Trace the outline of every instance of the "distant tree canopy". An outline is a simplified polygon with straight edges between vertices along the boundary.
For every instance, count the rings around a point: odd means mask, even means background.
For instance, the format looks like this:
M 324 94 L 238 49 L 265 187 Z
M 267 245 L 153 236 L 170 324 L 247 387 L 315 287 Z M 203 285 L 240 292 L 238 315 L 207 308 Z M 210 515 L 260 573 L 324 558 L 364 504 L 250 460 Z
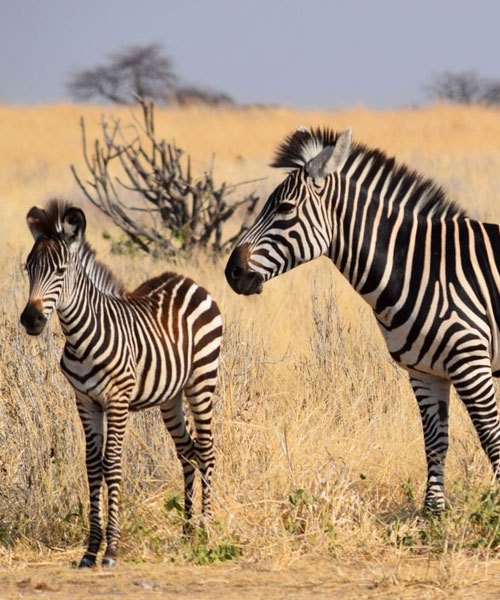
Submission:
M 216 105 L 224 103 L 234 103 L 230 97 L 219 92 L 208 91 L 194 86 L 185 86 L 181 87 L 171 59 L 165 55 L 161 45 L 155 44 L 128 46 L 120 51 L 109 55 L 107 62 L 92 68 L 75 71 L 70 77 L 67 83 L 67 88 L 72 97 L 78 100 L 104 100 L 117 104 L 135 104 L 138 98 L 149 98 L 159 103 L 176 102 L 180 104 L 195 102 Z
M 491 105 L 500 105 L 500 79 L 489 78 L 481 76 L 476 70 L 467 70 L 457 72 L 445 71 L 432 76 L 424 86 L 429 96 L 436 100 L 443 100 L 454 103 L 461 104 L 471 104 L 475 103 Z
M 169 101 L 178 105 L 199 104 L 207 104 L 213 106 L 225 105 L 230 104 L 234 104 L 234 100 L 228 95 L 224 93 L 200 88 L 195 86 L 187 86 L 176 89 L 174 93 L 169 96 Z

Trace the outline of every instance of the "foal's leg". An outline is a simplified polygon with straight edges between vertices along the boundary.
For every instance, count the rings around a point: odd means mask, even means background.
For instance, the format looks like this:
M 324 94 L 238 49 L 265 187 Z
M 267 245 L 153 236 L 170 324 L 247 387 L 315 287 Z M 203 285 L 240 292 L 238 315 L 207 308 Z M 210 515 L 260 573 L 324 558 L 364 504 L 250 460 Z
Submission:
M 196 460 L 195 447 L 191 436 L 186 427 L 182 403 L 182 394 L 180 391 L 177 395 L 161 404 L 161 413 L 163 421 L 175 444 L 177 455 L 181 463 L 183 471 L 184 481 L 185 517 L 184 532 L 188 533 L 191 528 L 192 511 L 193 501 L 193 486 L 195 474 L 195 466 Z
M 186 387 L 185 392 L 194 421 L 196 433 L 195 446 L 197 463 L 200 471 L 202 482 L 202 515 L 208 519 L 212 517 L 211 494 L 211 484 L 215 461 L 211 423 L 212 419 L 212 398 L 215 387 L 216 372 L 211 375 L 205 372 L 204 377 L 197 378 L 195 372 L 191 379 L 192 383 Z
M 102 522 L 101 499 L 102 480 L 103 476 L 102 467 L 103 423 L 103 413 L 100 406 L 85 398 L 77 398 L 77 407 L 84 431 L 86 443 L 86 465 L 90 499 L 90 528 L 88 546 L 87 550 L 80 562 L 79 568 L 95 566 L 96 558 L 102 539 Z
M 120 536 L 119 511 L 119 498 L 122 475 L 122 453 L 123 443 L 129 411 L 128 401 L 112 401 L 107 410 L 107 428 L 106 445 L 103 462 L 103 469 L 108 491 L 108 523 L 106 533 L 107 546 L 102 562 L 102 566 L 114 566 L 116 562 L 117 548 Z
M 428 375 L 421 375 L 409 377 L 419 406 L 422 422 L 428 473 L 424 508 L 438 514 L 445 506 L 444 487 L 444 467 L 448 446 L 448 417 L 450 384 L 448 380 Z

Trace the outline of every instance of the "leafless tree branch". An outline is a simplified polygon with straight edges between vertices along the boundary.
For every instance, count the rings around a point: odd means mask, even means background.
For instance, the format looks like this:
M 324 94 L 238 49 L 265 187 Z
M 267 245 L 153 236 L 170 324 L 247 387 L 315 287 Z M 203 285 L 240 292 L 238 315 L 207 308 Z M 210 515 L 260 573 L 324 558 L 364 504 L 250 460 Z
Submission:
M 105 214 L 136 244 L 145 252 L 157 254 L 173 254 L 179 252 L 189 252 L 197 248 L 208 249 L 217 254 L 230 247 L 246 228 L 246 224 L 256 209 L 258 197 L 252 193 L 230 203 L 228 198 L 237 186 L 228 186 L 224 181 L 219 187 L 215 184 L 211 170 L 198 177 L 193 177 L 190 158 L 182 149 L 156 137 L 154 125 L 154 103 L 137 97 L 141 108 L 142 121 L 135 117 L 134 136 L 130 141 L 119 119 L 101 120 L 102 140 L 96 140 L 89 146 L 84 119 L 80 121 L 82 136 L 82 146 L 85 163 L 88 172 L 87 179 L 83 179 L 72 164 L 72 172 L 85 197 Z M 245 209 L 243 221 L 230 238 L 225 240 L 223 229 L 239 209 Z M 124 200 L 124 195 L 142 199 L 143 206 L 132 206 Z

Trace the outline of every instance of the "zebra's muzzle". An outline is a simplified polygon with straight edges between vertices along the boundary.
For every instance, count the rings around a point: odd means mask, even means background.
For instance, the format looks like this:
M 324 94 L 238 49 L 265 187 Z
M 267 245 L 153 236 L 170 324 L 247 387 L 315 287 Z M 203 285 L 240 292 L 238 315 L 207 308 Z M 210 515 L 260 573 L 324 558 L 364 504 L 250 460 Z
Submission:
M 260 274 L 250 270 L 248 264 L 249 252 L 249 248 L 248 244 L 242 244 L 233 250 L 226 266 L 225 273 L 226 278 L 229 284 L 234 291 L 239 294 L 249 295 L 261 293 L 264 279 Z
M 246 295 L 259 294 L 262 292 L 263 284 L 263 278 L 260 274 L 250 271 L 245 271 L 239 266 L 231 266 L 228 264 L 225 271 L 226 279 L 231 287 L 236 293 Z
M 20 320 L 21 324 L 25 327 L 26 331 L 29 335 L 39 335 L 43 330 L 47 321 L 47 320 L 37 306 L 33 304 L 28 303 L 25 308 L 21 315 Z

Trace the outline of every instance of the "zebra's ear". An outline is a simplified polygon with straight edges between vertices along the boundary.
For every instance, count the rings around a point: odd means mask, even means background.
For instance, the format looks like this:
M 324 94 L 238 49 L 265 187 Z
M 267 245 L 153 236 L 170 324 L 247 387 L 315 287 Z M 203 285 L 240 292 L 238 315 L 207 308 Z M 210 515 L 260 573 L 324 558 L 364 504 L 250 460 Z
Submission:
M 26 217 L 27 224 L 34 239 L 38 239 L 43 233 L 43 223 L 46 218 L 46 214 L 44 209 L 35 206 L 31 208 Z
M 62 223 L 63 234 L 66 240 L 71 244 L 80 241 L 85 233 L 86 225 L 86 219 L 82 210 L 75 207 L 70 207 L 64 215 Z
M 306 170 L 309 175 L 315 179 L 323 179 L 328 175 L 341 170 L 345 163 L 349 155 L 352 135 L 352 131 L 349 127 L 339 135 L 334 146 L 327 146 L 317 155 L 306 163 Z

